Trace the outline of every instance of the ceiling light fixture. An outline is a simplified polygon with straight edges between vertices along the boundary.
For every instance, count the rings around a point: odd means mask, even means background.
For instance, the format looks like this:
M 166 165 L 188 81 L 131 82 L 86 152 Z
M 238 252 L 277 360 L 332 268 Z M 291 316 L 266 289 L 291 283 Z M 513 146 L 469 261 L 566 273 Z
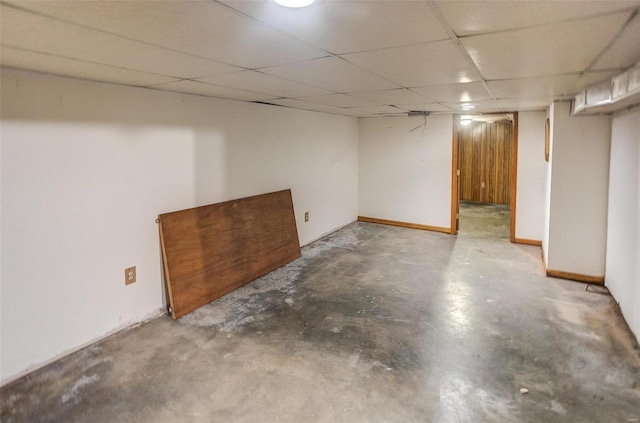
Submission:
M 301 8 L 309 6 L 315 2 L 315 0 L 273 0 L 275 3 L 281 6 L 291 8 Z
M 460 124 L 464 126 L 469 126 L 467 125 L 471 124 L 472 120 L 470 119 L 462 119 L 460 122 Z
M 474 109 L 475 107 L 475 105 L 468 103 L 464 103 L 460 105 L 461 109 L 466 110 Z

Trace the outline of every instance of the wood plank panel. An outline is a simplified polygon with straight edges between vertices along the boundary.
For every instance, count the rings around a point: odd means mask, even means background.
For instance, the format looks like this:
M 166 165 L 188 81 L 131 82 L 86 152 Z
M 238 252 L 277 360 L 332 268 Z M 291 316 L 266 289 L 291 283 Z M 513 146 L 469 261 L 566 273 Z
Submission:
M 497 128 L 497 148 L 495 158 L 496 158 L 495 173 L 496 177 L 495 184 L 496 189 L 495 202 L 502 204 L 508 204 L 510 196 L 509 193 L 510 171 L 509 166 L 511 154 L 511 124 L 507 122 L 501 122 L 496 124 Z
M 496 157 L 497 129 L 497 125 L 486 125 L 487 133 L 487 153 L 483 162 L 483 166 L 485 186 L 483 192 L 483 202 L 491 203 L 496 201 Z
M 509 184 L 510 180 L 511 132 L 511 122 L 497 122 L 493 123 L 473 122 L 472 124 L 461 129 L 459 138 L 460 142 L 461 200 L 490 203 L 509 204 L 510 194 Z
M 481 188 L 482 178 L 482 149 L 483 129 L 483 125 L 473 125 L 473 132 L 472 159 L 471 168 L 468 170 L 472 172 L 472 195 L 473 201 L 481 201 L 482 187 Z M 467 169 L 465 165 L 465 171 Z
M 471 163 L 473 155 L 473 139 L 472 126 L 463 126 L 459 132 L 459 137 L 460 159 L 458 166 L 462 166 L 463 163 Z M 472 198 L 472 189 L 473 185 L 472 180 L 472 172 L 464 171 L 461 167 L 460 180 L 461 199 Z
M 159 224 L 166 278 L 172 317 L 176 319 L 301 256 L 290 189 L 277 192 L 159 215 Z
M 486 182 L 486 174 L 485 176 L 486 166 L 483 165 L 487 157 L 488 141 L 487 125 L 478 125 L 478 137 L 474 140 L 474 144 L 478 146 L 479 155 L 475 161 L 478 167 L 474 178 L 477 182 L 477 198 L 482 202 L 486 202 L 485 196 Z
M 505 183 L 503 169 L 506 161 L 504 156 L 505 150 L 505 129 L 503 124 L 496 125 L 497 132 L 496 147 L 497 147 L 495 169 L 494 169 L 496 180 L 496 185 L 497 189 L 495 194 L 496 202 L 498 203 L 505 204 Z

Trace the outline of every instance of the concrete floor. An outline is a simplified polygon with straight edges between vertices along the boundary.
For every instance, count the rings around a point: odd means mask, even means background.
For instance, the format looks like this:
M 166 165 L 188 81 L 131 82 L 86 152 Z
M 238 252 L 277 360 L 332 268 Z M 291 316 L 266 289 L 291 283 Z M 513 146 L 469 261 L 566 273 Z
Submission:
M 468 202 L 461 202 L 459 213 L 460 218 L 459 235 L 467 235 L 476 237 L 510 239 L 510 210 L 508 205 Z
M 509 244 L 495 211 L 484 210 L 494 231 L 477 222 L 483 208 L 463 208 L 460 236 L 455 237 L 438 233 L 356 222 L 304 248 L 300 259 L 176 321 L 163 317 L 119 334 L 8 385 L 1 390 L 1 422 L 315 422 L 631 422 L 640 419 L 640 351 L 611 297 L 584 289 L 587 285 L 544 277 L 539 247 Z

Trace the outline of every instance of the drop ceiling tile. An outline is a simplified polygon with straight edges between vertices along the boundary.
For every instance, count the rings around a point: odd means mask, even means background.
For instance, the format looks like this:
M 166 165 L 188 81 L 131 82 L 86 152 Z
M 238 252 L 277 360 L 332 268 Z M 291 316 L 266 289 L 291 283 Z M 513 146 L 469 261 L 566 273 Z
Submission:
M 482 102 L 476 102 L 472 103 L 466 102 L 452 102 L 438 103 L 450 109 L 457 110 L 464 110 L 468 112 L 474 112 L 476 105 L 482 103 L 487 104 L 495 102 L 495 100 L 486 100 Z
M 599 83 L 604 81 L 609 80 L 613 77 L 620 74 L 620 71 L 594 71 L 590 72 L 587 72 L 581 75 L 578 79 L 576 83 L 576 90 L 579 91 L 587 86 Z
M 323 110 L 320 112 L 324 112 L 336 115 L 348 116 L 353 117 L 360 117 L 375 116 L 375 113 L 367 113 L 360 111 L 356 109 L 346 108 L 335 108 L 327 110 Z
M 319 111 L 323 111 L 328 109 L 332 109 L 337 108 L 317 103 L 312 103 L 295 99 L 290 99 L 286 98 L 284 99 L 278 99 L 268 100 L 269 103 L 283 106 L 298 109 L 310 110 Z
M 510 79 L 581 72 L 596 58 L 599 53 L 612 39 L 630 15 L 626 12 L 586 20 L 552 25 L 541 28 L 537 28 L 468 37 L 461 40 L 485 78 L 490 79 Z
M 172 82 L 178 80 L 169 77 L 108 66 L 61 57 L 4 46 L 0 51 L 0 62 L 2 66 L 28 70 L 37 70 L 46 73 L 103 82 L 139 86 L 144 86 Z
M 399 104 L 393 105 L 401 110 L 408 111 L 416 111 L 439 112 L 451 112 L 451 109 L 441 104 L 437 103 L 417 103 L 413 104 Z
M 329 95 L 315 96 L 302 97 L 298 100 L 314 103 L 323 104 L 328 106 L 339 107 L 357 107 L 372 106 L 373 104 L 371 102 L 345 94 L 333 94 Z
M 585 18 L 604 13 L 609 13 L 639 6 L 640 0 L 626 1 L 614 1 L 607 0 L 603 1 L 464 1 L 438 1 L 437 5 L 458 36 L 504 31 L 535 26 L 545 25 L 574 19 Z
M 327 90 L 344 93 L 349 92 L 381 90 L 399 88 L 396 84 L 357 67 L 337 57 L 328 57 L 297 63 L 261 69 L 262 72 L 275 76 L 322 88 Z
M 449 103 L 443 103 L 443 105 L 447 107 L 455 113 L 470 114 L 484 112 L 500 112 L 502 111 L 499 104 L 496 100 L 485 100 L 487 101 L 473 103 L 474 108 L 470 109 L 466 107 L 468 103 L 455 102 Z
M 244 71 L 223 75 L 198 79 L 199 81 L 207 83 L 252 91 L 267 94 L 276 97 L 299 97 L 317 95 L 331 94 L 333 92 L 326 90 L 289 80 L 283 79 L 256 71 Z
M 1 39 L 3 45 L 106 65 L 130 69 L 180 78 L 193 78 L 238 71 L 242 69 L 220 63 L 125 39 L 101 32 L 43 17 L 2 5 L 0 10 L 2 18 Z
M 422 96 L 408 89 L 403 88 L 399 89 L 350 93 L 349 95 L 379 104 L 393 105 L 394 104 L 421 103 L 429 100 Z
M 335 54 L 339 54 L 384 48 L 447 39 L 447 35 L 431 11 L 427 3 L 419 1 L 346 1 L 327 1 L 319 2 L 312 6 L 298 10 L 287 10 L 270 1 L 222 0 L 225 4 L 309 43 Z
M 393 106 L 383 105 L 378 106 L 362 107 L 350 108 L 350 110 L 363 114 L 369 115 L 373 114 L 374 115 L 406 115 L 407 112 L 404 110 Z
M 499 106 L 502 110 L 507 111 L 523 111 L 544 110 L 548 108 L 550 104 L 552 104 L 555 99 L 551 97 L 543 97 L 541 98 L 511 99 L 503 100 L 498 100 L 494 103 Z M 482 111 L 481 107 L 476 110 Z
M 573 95 L 577 90 L 577 82 L 579 78 L 579 74 L 564 75 L 536 78 L 528 78 L 493 81 L 488 82 L 491 90 L 496 97 L 500 99 L 507 99 L 535 97 L 552 97 L 557 98 L 569 95 Z
M 435 102 L 458 102 L 479 101 L 492 98 L 483 85 L 479 82 L 473 82 L 474 83 L 453 84 L 437 85 L 433 86 L 419 87 L 412 88 L 412 90 L 425 97 Z
M 496 114 L 481 114 L 473 115 L 475 114 L 467 115 L 461 115 L 460 118 L 463 119 L 469 119 L 475 122 L 481 122 L 490 123 L 503 121 L 508 120 L 513 120 L 513 115 L 509 113 L 498 113 Z
M 635 63 L 640 60 L 640 14 L 637 14 L 634 18 L 615 41 L 613 45 L 602 55 L 591 69 L 618 69 L 623 70 L 631 66 Z
M 470 82 L 477 80 L 473 68 L 462 55 L 450 40 L 366 52 L 343 55 L 344 59 L 374 73 L 405 87 L 413 87 L 451 83 Z
M 206 96 L 241 101 L 265 101 L 274 98 L 263 94 L 240 90 L 233 88 L 218 86 L 195 81 L 185 80 L 164 84 L 156 85 L 150 88 L 167 91 L 172 91 L 176 92 Z
M 308 45 L 278 30 L 268 26 L 214 1 L 26 1 L 14 2 L 23 7 L 73 22 L 132 39 L 241 67 L 254 68 L 294 62 L 326 56 L 326 52 Z

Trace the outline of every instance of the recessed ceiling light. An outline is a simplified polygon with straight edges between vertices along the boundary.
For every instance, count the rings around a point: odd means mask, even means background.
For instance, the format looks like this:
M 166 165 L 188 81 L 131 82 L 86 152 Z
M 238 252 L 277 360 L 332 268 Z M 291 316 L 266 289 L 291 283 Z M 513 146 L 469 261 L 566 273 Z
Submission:
M 272 0 L 278 5 L 290 8 L 300 8 L 309 6 L 315 2 L 315 0 Z
M 470 119 L 462 119 L 460 122 L 461 125 L 466 126 L 470 124 L 471 124 L 472 120 Z
M 468 103 L 464 103 L 459 107 L 464 110 L 474 109 L 475 107 L 475 105 Z

